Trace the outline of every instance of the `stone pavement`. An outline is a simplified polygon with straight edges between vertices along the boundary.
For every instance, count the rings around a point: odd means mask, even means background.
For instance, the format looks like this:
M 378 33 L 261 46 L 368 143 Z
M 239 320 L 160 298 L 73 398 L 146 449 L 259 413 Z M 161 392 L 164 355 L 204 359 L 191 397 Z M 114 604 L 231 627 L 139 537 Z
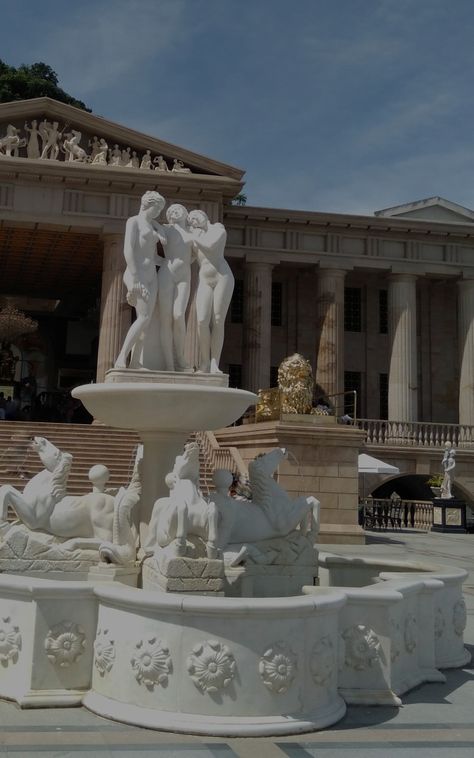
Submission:
M 447 671 L 447 684 L 425 684 L 402 697 L 402 708 L 385 707 L 350 706 L 344 719 L 324 731 L 284 738 L 255 738 L 235 739 L 195 737 L 140 729 L 102 719 L 81 708 L 20 710 L 15 704 L 0 701 L 0 757 L 21 758 L 40 756 L 51 758 L 101 758 L 147 756 L 170 758 L 223 758 L 235 756 L 248 758 L 371 758 L 474 758 L 474 672 L 472 668 Z M 368 547 L 334 546 L 333 551 L 355 554 L 363 549 L 373 556 L 418 558 L 459 566 L 470 571 L 464 588 L 469 617 L 464 641 L 474 655 L 474 535 L 450 535 L 387 531 L 370 533 Z M 323 549 L 332 550 L 326 544 Z

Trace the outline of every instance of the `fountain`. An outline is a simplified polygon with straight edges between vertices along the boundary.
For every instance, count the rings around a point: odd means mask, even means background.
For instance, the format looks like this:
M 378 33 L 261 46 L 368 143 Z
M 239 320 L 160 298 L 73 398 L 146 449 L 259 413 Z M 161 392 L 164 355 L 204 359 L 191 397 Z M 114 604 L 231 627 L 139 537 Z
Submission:
M 251 393 L 229 388 L 219 366 L 223 324 L 234 281 L 224 258 L 225 230 L 198 211 L 188 215 L 182 206 L 169 206 L 166 225 L 156 220 L 165 203 L 158 193 L 145 193 L 139 214 L 127 222 L 125 245 L 127 297 L 138 313 L 115 365 L 102 384 L 78 387 L 74 392 L 99 422 L 138 431 L 144 445 L 130 482 L 117 493 L 107 492 L 107 470 L 98 464 L 88 473 L 93 490 L 81 498 L 66 493 L 71 457 L 40 437 L 32 443 L 45 468 L 20 492 L 9 486 L 0 488 L 0 664 L 0 696 L 14 700 L 23 707 L 83 705 L 101 716 L 151 728 L 212 735 L 277 735 L 312 730 L 333 724 L 344 715 L 347 703 L 400 704 L 400 695 L 424 681 L 445 681 L 440 669 L 465 665 L 470 658 L 462 643 L 467 614 L 461 588 L 467 572 L 433 565 L 344 557 L 318 552 L 314 545 L 318 530 L 319 504 L 313 496 L 291 499 L 272 476 L 288 451 L 276 448 L 249 464 L 251 499 L 237 499 L 229 493 L 233 475 L 224 469 L 214 472 L 215 490 L 205 499 L 199 488 L 199 449 L 189 434 L 233 423 L 257 397 Z M 200 357 L 198 370 L 185 366 L 183 319 L 190 292 L 190 263 L 193 256 L 201 267 L 196 302 Z M 20 522 L 11 525 L 6 519 L 8 506 L 14 508 Z M 156 240 L 162 241 L 166 259 L 157 259 Z

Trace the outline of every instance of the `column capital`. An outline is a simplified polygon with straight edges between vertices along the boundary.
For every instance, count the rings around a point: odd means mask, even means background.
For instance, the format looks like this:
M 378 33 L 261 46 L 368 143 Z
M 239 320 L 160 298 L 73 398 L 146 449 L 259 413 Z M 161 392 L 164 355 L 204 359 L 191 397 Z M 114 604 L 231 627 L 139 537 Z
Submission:
M 344 279 L 348 272 L 347 269 L 327 267 L 322 267 L 320 266 L 315 269 L 319 277 L 332 277 L 337 278 Z
M 465 279 L 458 279 L 456 283 L 460 290 L 461 289 L 468 290 L 474 288 L 474 278 L 471 279 L 467 278 Z
M 277 264 L 274 262 L 266 260 L 257 259 L 247 256 L 244 262 L 244 267 L 255 271 L 258 270 L 267 271 L 271 271 Z
M 405 273 L 391 272 L 388 274 L 389 282 L 397 282 L 416 283 L 416 281 L 419 277 L 419 275 L 412 273 Z

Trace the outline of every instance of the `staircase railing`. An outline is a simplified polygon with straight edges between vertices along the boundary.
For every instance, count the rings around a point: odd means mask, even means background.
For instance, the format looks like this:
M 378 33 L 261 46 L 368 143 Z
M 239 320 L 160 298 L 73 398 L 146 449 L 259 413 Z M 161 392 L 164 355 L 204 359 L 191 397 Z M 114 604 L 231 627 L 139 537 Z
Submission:
M 246 476 L 248 475 L 247 468 L 237 448 L 232 446 L 226 447 L 221 447 L 217 441 L 215 435 L 211 432 L 196 432 L 196 439 L 205 458 L 213 470 L 222 468 L 230 470 L 232 473 Z
M 366 445 L 391 445 L 425 447 L 437 447 L 442 446 L 447 442 L 451 442 L 456 448 L 474 448 L 474 426 L 457 424 L 422 422 L 412 422 L 392 421 L 377 419 L 357 419 L 354 425 L 366 432 Z

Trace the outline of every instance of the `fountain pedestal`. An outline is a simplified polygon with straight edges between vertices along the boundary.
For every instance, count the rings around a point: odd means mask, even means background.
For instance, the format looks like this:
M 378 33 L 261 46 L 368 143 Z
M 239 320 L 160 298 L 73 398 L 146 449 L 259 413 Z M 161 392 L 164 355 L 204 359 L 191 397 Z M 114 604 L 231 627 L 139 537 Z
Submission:
M 250 405 L 256 402 L 256 395 L 250 392 L 226 387 L 228 376 L 221 374 L 175 373 L 121 369 L 109 371 L 105 383 L 84 385 L 73 389 L 72 395 L 81 400 L 89 412 L 99 421 L 116 428 L 131 429 L 138 433 L 143 443 L 142 492 L 139 515 L 140 535 L 142 540 L 150 520 L 154 503 L 160 497 L 169 495 L 165 480 L 166 474 L 172 470 L 174 461 L 192 432 L 210 430 L 227 426 L 241 416 Z

